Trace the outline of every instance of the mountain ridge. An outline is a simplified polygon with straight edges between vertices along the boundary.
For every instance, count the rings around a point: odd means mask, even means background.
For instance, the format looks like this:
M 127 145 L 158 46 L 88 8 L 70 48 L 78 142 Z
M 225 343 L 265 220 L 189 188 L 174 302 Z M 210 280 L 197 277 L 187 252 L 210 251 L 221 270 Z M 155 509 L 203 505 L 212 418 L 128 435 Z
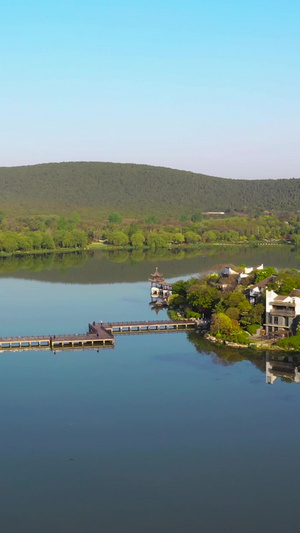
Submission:
M 93 162 L 76 162 L 44 163 L 11 167 L 0 167 L 0 185 L 1 189 L 0 210 L 31 214 L 65 213 L 77 210 L 85 214 L 100 212 L 104 215 L 114 210 L 120 211 L 123 216 L 142 216 L 150 213 L 165 217 L 178 216 L 184 213 L 190 214 L 200 211 L 226 211 L 257 210 L 295 211 L 299 209 L 300 191 L 300 179 L 294 178 L 247 180 L 216 177 L 194 172 L 144 164 Z

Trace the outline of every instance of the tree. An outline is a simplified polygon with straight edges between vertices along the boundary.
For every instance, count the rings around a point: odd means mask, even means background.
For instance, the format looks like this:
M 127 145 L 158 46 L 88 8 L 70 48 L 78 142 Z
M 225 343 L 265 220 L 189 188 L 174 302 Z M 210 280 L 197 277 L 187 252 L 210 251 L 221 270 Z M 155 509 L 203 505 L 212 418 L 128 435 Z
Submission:
M 237 231 L 233 230 L 228 230 L 230 231 L 225 231 L 222 235 L 223 239 L 228 242 L 235 242 L 239 240 L 239 234 Z
M 188 243 L 195 243 L 200 241 L 200 235 L 192 231 L 189 231 L 185 233 L 185 241 Z
M 16 235 L 17 239 L 18 250 L 23 251 L 28 251 L 32 249 L 32 244 L 30 239 L 24 235 L 20 234 Z
M 87 239 L 86 234 L 82 231 L 75 229 L 72 232 L 72 234 L 75 246 L 79 248 L 84 248 L 87 244 Z
M 60 230 L 67 230 L 68 228 L 68 223 L 67 219 L 63 216 L 60 216 L 57 223 L 57 229 Z
M 173 294 L 169 297 L 168 304 L 170 308 L 172 308 L 177 309 L 185 306 L 186 301 L 184 296 L 177 294 Z
M 182 214 L 180 218 L 181 223 L 182 222 L 185 222 L 189 220 L 189 216 L 186 214 Z
M 177 243 L 181 244 L 185 240 L 183 234 L 181 233 L 175 233 L 171 238 L 171 239 L 173 243 Z
M 226 337 L 232 341 L 245 343 L 247 336 L 239 326 L 237 321 L 231 318 L 223 313 L 213 314 L 210 330 L 213 334 L 222 336 Z
M 268 288 L 276 291 L 281 295 L 285 295 L 289 294 L 292 290 L 296 288 L 300 288 L 300 274 L 297 270 L 289 269 L 282 272 L 280 272 L 274 280 L 268 284 Z
M 247 308 L 251 308 L 251 304 L 248 301 L 245 296 L 242 292 L 232 291 L 234 292 L 227 293 L 224 297 L 224 302 L 227 308 L 232 307 L 240 307 L 241 304 L 245 304 Z
M 188 303 L 192 306 L 193 310 L 198 311 L 202 311 L 207 310 L 211 311 L 215 306 L 220 298 L 220 296 L 217 288 L 211 286 L 206 283 L 202 284 L 198 284 L 191 286 L 188 292 L 188 298 L 187 296 Z
M 114 231 L 116 232 L 112 232 L 109 238 L 109 240 L 112 244 L 120 246 L 124 246 L 128 245 L 129 241 L 128 237 L 124 232 L 120 231 Z
M 295 246 L 299 247 L 300 245 L 300 235 L 298 234 L 293 234 L 291 235 L 292 241 L 295 245 Z
M 276 269 L 272 267 L 269 267 L 259 270 L 256 271 L 255 283 L 258 283 L 268 277 L 272 275 L 276 275 L 277 273 Z
M 8 253 L 12 253 L 16 251 L 18 248 L 18 243 L 17 236 L 11 232 L 5 232 L 0 235 L 1 246 L 2 250 L 3 250 Z
M 123 220 L 123 219 L 120 213 L 116 211 L 109 213 L 108 219 L 109 223 L 114 224 L 121 224 Z
M 40 249 L 43 237 L 43 236 L 42 232 L 38 231 L 28 232 L 28 236 L 32 244 L 32 249 Z
M 137 222 L 136 221 L 132 221 L 130 224 L 128 231 L 128 235 L 130 239 L 131 238 L 133 234 L 134 234 L 140 231 L 140 228 Z
M 194 222 L 198 222 L 202 221 L 203 217 L 202 213 L 201 212 L 197 212 L 195 213 L 191 216 L 191 220 Z
M 161 234 L 156 232 L 152 232 L 148 234 L 147 238 L 147 242 L 149 246 L 153 249 L 158 248 L 163 248 L 167 246 L 169 241 Z
M 54 242 L 57 247 L 63 248 L 64 246 L 64 242 L 66 231 L 64 230 L 56 230 L 53 234 L 53 236 Z
M 178 280 L 173 284 L 172 293 L 186 297 L 187 294 L 188 282 L 183 280 Z
M 238 308 L 234 307 L 230 307 L 226 310 L 225 314 L 231 318 L 233 320 L 239 321 L 240 316 L 240 312 Z
M 42 248 L 45 249 L 53 250 L 55 248 L 55 244 L 53 238 L 50 234 L 46 233 L 43 236 L 42 242 L 41 245 Z
M 147 215 L 144 219 L 145 223 L 151 225 L 157 224 L 158 222 L 158 218 L 157 216 L 152 214 L 153 215 Z
M 213 334 L 219 334 L 229 336 L 232 332 L 234 328 L 234 325 L 232 320 L 230 317 L 223 313 L 216 313 L 218 314 L 213 314 L 211 323 L 210 330 Z
M 57 246 L 61 248 L 73 248 L 77 247 L 76 239 L 74 236 L 72 231 L 60 230 L 56 230 L 53 235 L 53 238 L 56 245 Z
M 213 312 L 215 313 L 213 314 L 225 313 L 225 309 L 222 298 L 221 300 L 219 300 L 215 306 Z
M 250 311 L 249 314 L 251 319 L 251 323 L 258 324 L 260 324 L 260 326 L 263 322 L 265 310 L 265 308 L 264 304 L 260 303 L 254 305 Z
M 71 231 L 66 231 L 64 232 L 63 241 L 63 247 L 66 248 L 72 248 L 76 247 L 76 241 L 73 235 L 73 232 Z
M 216 242 L 217 240 L 217 235 L 215 231 L 211 230 L 210 230 L 203 233 L 202 237 L 205 242 Z
M 75 211 L 76 212 L 73 212 L 71 217 L 72 225 L 73 223 L 76 228 L 77 223 L 78 225 L 81 219 L 81 217 L 79 213 Z
M 134 248 L 142 248 L 145 242 L 145 238 L 144 234 L 140 231 L 139 231 L 131 235 L 131 243 Z

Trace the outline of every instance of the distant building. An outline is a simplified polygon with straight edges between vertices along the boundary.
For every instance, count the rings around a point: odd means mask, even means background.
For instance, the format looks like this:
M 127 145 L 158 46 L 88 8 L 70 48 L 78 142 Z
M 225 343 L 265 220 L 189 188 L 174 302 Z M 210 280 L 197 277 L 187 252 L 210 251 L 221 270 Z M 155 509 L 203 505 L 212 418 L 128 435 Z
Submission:
M 299 320 L 300 312 L 300 289 L 295 289 L 288 295 L 278 295 L 274 290 L 266 290 L 266 321 L 265 325 L 266 333 L 284 332 L 288 333 L 290 331 L 295 332 Z
M 223 277 L 226 277 L 237 274 L 239 273 L 237 272 L 230 267 L 231 266 L 226 266 L 223 271 L 222 274 Z
M 253 272 L 263 269 L 263 264 L 256 267 L 244 267 L 241 273 L 239 273 L 229 266 L 226 266 L 221 273 L 220 287 L 223 292 L 227 292 L 233 290 L 234 290 L 235 286 L 240 283 L 242 279 L 246 278 Z
M 238 277 L 238 283 L 240 283 L 243 278 L 247 278 L 252 272 L 255 272 L 263 269 L 264 268 L 263 264 L 262 264 L 258 266 L 253 268 L 254 267 L 244 267 L 241 273 L 240 274 L 229 266 L 226 266 L 222 272 L 222 274 L 221 272 L 222 277 L 227 277 L 233 275 L 237 275 Z
M 253 272 L 261 270 L 264 268 L 263 264 L 262 264 L 258 266 L 253 268 L 254 267 L 244 267 L 243 271 L 240 274 L 238 279 L 238 283 L 240 283 L 242 279 L 246 278 Z
M 204 212 L 201 214 L 206 215 L 223 215 L 226 213 L 223 211 L 207 211 L 209 212 Z

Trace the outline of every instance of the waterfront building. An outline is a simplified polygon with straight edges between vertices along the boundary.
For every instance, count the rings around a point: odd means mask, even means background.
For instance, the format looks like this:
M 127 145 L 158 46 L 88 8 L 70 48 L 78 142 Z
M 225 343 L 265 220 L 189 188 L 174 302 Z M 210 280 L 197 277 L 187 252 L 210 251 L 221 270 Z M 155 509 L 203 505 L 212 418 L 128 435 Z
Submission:
M 266 333 L 277 333 L 275 332 L 288 333 L 290 332 L 295 333 L 299 321 L 300 313 L 300 289 L 294 289 L 287 295 L 278 295 L 274 290 L 266 290 L 266 321 L 265 325 Z
M 151 283 L 150 293 L 151 297 L 151 303 L 158 303 L 160 300 L 162 305 L 167 304 L 169 297 L 172 293 L 173 284 L 166 282 L 162 274 L 159 272 L 157 266 L 156 269 L 149 279 Z

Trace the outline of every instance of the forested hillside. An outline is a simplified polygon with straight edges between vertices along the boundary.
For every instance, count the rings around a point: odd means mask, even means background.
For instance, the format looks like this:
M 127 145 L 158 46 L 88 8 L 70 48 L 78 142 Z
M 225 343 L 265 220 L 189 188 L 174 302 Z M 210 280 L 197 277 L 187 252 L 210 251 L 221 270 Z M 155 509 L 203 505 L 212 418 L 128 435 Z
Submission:
M 105 217 L 111 210 L 117 210 L 127 217 L 151 214 L 167 217 L 202 211 L 257 210 L 298 211 L 300 204 L 300 179 L 280 180 L 237 180 L 220 178 L 165 168 L 144 165 L 86 162 L 57 163 L 29 166 L 0 168 L 0 183 L 1 189 L 0 210 L 14 214 L 67 213 L 75 210 L 87 215 L 100 213 Z

